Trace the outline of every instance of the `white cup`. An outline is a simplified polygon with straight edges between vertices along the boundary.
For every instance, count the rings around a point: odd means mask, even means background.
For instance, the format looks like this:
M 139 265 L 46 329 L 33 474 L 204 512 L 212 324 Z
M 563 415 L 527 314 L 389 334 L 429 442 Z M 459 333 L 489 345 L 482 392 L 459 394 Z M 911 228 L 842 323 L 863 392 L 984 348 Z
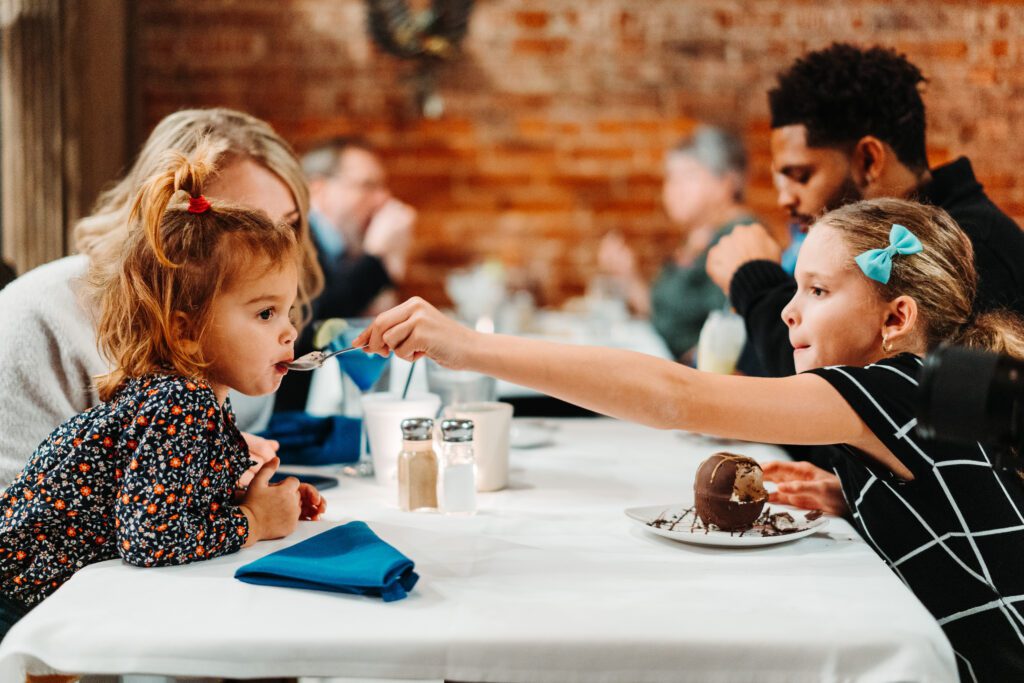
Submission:
M 494 377 L 470 371 L 458 371 L 445 368 L 428 358 L 425 360 L 427 385 L 430 392 L 440 396 L 444 406 L 462 403 L 493 402 L 497 397 L 497 383 Z
M 402 447 L 401 423 L 404 419 L 418 417 L 434 418 L 438 412 L 441 404 L 440 397 L 434 394 L 419 392 L 410 392 L 404 400 L 399 393 L 383 392 L 362 395 L 363 417 L 370 451 L 372 455 L 375 477 L 379 484 L 388 484 L 395 481 L 398 455 Z
M 509 442 L 513 411 L 512 404 L 497 402 L 472 402 L 452 405 L 445 409 L 445 417 L 472 420 L 474 424 L 473 446 L 477 472 L 476 477 L 476 489 L 482 492 L 502 490 L 508 483 L 509 459 Z

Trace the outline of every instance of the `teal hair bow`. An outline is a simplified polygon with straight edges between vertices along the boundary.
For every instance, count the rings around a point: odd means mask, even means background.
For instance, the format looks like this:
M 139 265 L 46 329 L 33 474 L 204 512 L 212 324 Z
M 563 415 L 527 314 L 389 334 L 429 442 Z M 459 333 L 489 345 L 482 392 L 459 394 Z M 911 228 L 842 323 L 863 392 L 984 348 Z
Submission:
M 897 254 L 910 255 L 921 252 L 923 247 L 919 239 L 903 225 L 893 224 L 889 235 L 890 245 L 882 249 L 873 249 L 865 251 L 855 258 L 857 264 L 866 276 L 883 284 L 888 284 L 891 274 L 893 256 Z

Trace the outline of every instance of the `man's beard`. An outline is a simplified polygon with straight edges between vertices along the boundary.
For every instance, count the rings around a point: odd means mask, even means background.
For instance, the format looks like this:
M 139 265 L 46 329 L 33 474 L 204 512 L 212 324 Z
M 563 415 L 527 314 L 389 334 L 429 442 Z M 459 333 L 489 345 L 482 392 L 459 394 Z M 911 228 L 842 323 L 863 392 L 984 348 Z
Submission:
M 815 216 L 793 213 L 790 218 L 801 226 L 802 231 L 806 232 L 814 221 L 826 213 L 846 205 L 863 199 L 863 194 L 851 175 L 847 175 L 843 181 L 826 201 L 819 215 Z
M 828 212 L 846 205 L 863 199 L 863 194 L 852 177 L 853 176 L 847 175 L 843 182 L 825 203 L 824 212 Z

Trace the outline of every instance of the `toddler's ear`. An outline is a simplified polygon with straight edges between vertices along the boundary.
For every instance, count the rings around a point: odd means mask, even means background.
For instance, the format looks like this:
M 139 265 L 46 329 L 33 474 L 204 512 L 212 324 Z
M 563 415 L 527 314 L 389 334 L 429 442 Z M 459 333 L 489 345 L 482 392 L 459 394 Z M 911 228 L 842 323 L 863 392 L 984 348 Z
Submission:
M 189 355 L 196 355 L 199 351 L 199 344 L 195 337 L 195 332 L 193 328 L 192 322 L 188 315 L 180 311 L 174 311 L 171 323 L 172 332 L 174 336 L 173 343 Z

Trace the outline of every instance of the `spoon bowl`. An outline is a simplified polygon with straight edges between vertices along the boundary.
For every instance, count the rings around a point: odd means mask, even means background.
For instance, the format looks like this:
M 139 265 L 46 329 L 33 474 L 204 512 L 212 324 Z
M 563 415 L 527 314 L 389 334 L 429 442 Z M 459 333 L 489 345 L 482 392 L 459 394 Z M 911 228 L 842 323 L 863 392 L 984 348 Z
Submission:
M 317 369 L 321 367 L 325 361 L 331 358 L 351 351 L 364 349 L 367 346 L 353 346 L 329 353 L 325 353 L 322 351 L 314 351 L 306 354 L 292 361 L 287 366 L 289 370 L 300 371 L 309 371 Z

